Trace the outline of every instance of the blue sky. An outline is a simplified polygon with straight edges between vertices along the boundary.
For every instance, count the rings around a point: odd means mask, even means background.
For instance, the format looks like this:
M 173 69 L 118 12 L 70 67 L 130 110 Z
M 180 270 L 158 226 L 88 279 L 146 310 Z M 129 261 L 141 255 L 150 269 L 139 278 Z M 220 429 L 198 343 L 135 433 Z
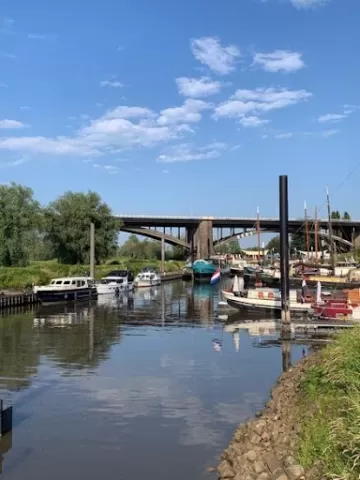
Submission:
M 360 140 L 358 133 L 360 111 L 358 46 L 360 42 L 360 3 L 356 0 L 184 0 L 180 2 L 161 0 L 84 0 L 53 2 L 46 0 L 3 0 L 0 9 L 0 179 L 2 183 L 13 181 L 30 186 L 43 204 L 68 190 L 95 190 L 110 204 L 115 213 L 254 216 L 259 205 L 261 216 L 276 216 L 278 212 L 278 174 L 289 174 L 290 216 L 301 216 L 305 199 L 310 210 L 325 203 L 324 187 L 328 184 L 334 208 L 350 211 L 353 217 L 360 218 L 360 209 L 355 195 L 360 176 L 359 162 Z

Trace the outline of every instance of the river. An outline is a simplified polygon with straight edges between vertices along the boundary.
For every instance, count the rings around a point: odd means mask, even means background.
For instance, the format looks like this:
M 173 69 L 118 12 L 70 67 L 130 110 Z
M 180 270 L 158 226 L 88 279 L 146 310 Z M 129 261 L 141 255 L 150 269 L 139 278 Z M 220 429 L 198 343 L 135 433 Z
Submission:
M 101 297 L 95 305 L 44 307 L 31 312 L 1 316 L 0 321 L 0 398 L 14 406 L 13 432 L 0 439 L 0 467 L 4 479 L 21 480 L 28 478 L 60 480 L 78 478 L 94 479 L 169 480 L 196 480 L 217 477 L 206 472 L 208 467 L 216 464 L 221 451 L 227 446 L 237 425 L 260 409 L 268 397 L 270 389 L 282 371 L 281 347 L 259 348 L 259 336 L 246 330 L 234 331 L 222 328 L 225 317 L 218 312 L 219 285 L 193 287 L 180 281 L 149 290 L 140 290 L 132 295 L 109 300 Z M 292 358 L 295 362 L 304 352 L 302 346 L 293 346 Z M 232 319 L 238 322 L 242 320 L 237 313 Z

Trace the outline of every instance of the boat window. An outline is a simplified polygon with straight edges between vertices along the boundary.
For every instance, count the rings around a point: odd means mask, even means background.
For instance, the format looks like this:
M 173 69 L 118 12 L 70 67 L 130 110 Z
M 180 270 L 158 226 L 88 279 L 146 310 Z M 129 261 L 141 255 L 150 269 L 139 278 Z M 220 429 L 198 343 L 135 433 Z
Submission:
M 71 281 L 67 280 L 63 282 L 64 285 L 68 285 L 71 283 L 69 282 Z
M 56 283 L 53 279 L 50 284 L 53 285 Z
M 76 279 L 75 281 L 74 279 L 72 282 L 72 285 L 76 285 L 77 283 Z
M 63 283 L 62 280 L 57 280 L 56 283 L 56 285 L 61 285 Z

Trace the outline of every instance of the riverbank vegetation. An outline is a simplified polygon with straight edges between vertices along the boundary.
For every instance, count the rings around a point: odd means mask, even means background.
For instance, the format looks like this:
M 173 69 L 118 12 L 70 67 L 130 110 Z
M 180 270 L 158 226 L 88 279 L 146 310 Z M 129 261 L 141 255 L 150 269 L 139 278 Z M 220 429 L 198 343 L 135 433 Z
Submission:
M 89 265 L 83 265 L 79 264 L 75 265 L 63 264 L 54 259 L 49 261 L 37 261 L 31 262 L 27 267 L 0 267 L 0 290 L 8 290 L 6 289 L 21 290 L 30 288 L 34 284 L 39 285 L 48 283 L 50 279 L 64 276 L 89 275 Z M 160 269 L 160 262 L 154 259 L 146 260 L 138 260 L 130 258 L 119 257 L 115 257 L 110 259 L 105 263 L 97 265 L 95 271 L 95 277 L 98 279 L 106 275 L 111 271 L 117 269 L 127 269 L 131 270 L 136 274 L 145 266 L 151 266 Z M 184 262 L 173 260 L 169 260 L 165 262 L 165 272 L 176 272 L 183 270 Z
M 299 461 L 306 468 L 317 467 L 318 477 L 335 478 L 347 480 L 359 479 L 360 475 L 360 328 L 355 328 L 340 334 L 333 344 L 324 349 L 319 355 L 315 364 L 306 371 L 300 386 L 300 390 L 303 394 L 300 402 L 298 418 L 301 425 L 301 435 L 299 449 Z

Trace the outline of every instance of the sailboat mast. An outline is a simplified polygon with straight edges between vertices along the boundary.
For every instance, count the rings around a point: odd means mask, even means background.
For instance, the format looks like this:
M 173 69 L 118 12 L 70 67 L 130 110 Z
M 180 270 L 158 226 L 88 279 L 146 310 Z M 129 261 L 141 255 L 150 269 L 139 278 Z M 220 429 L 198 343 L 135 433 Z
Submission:
M 315 248 L 316 264 L 318 261 L 318 218 L 317 207 L 315 207 L 315 221 L 314 225 L 315 233 Z
M 305 201 L 304 203 L 305 221 L 306 242 L 307 255 L 307 259 L 309 259 L 310 246 L 309 241 L 309 235 L 308 220 L 307 209 L 307 205 Z
M 335 258 L 333 240 L 333 232 L 332 225 L 331 212 L 329 194 L 328 187 L 326 187 L 327 204 L 328 214 L 328 221 L 329 241 L 330 255 L 331 261 L 331 265 L 333 272 L 334 275 L 335 273 Z
M 258 243 L 258 261 L 260 264 L 261 254 L 261 244 L 260 227 L 260 222 L 259 211 L 259 207 L 257 207 L 257 220 L 256 224 Z

